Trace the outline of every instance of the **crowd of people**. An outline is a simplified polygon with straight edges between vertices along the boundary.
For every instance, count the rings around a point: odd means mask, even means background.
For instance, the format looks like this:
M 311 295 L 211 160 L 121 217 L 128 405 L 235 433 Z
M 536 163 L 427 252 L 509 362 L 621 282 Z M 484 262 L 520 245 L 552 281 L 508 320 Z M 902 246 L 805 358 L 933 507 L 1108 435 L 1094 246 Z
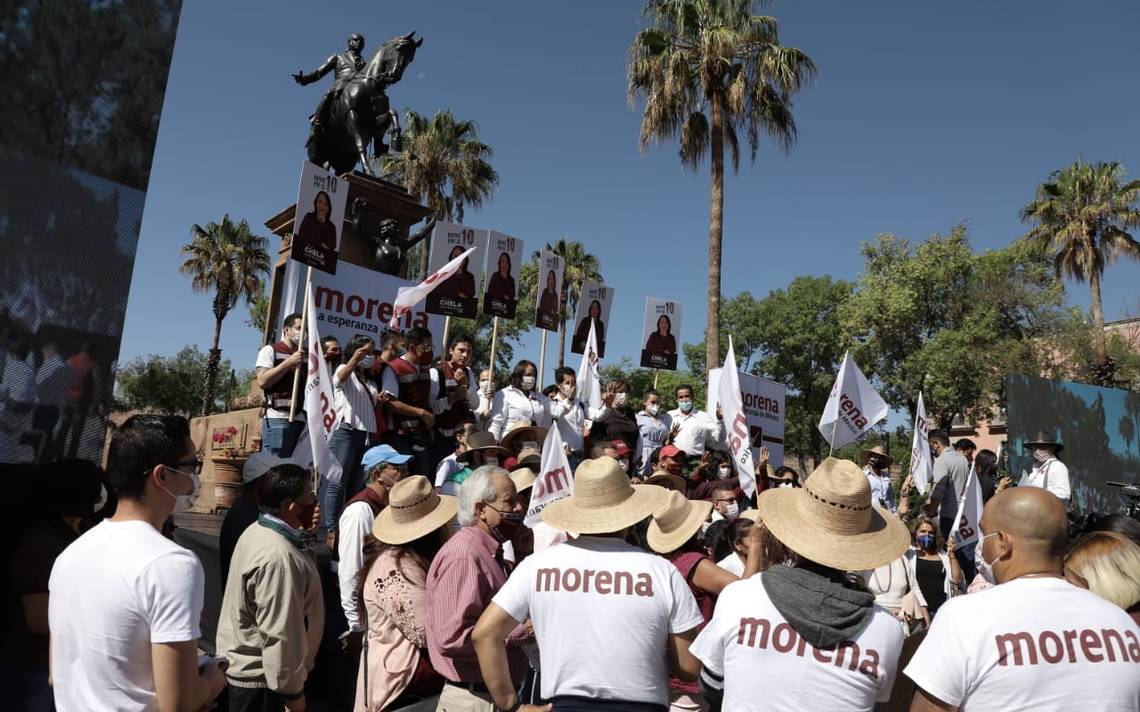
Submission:
M 227 513 L 219 539 L 224 585 L 214 658 L 198 658 L 204 571 L 199 559 L 163 535 L 164 523 L 196 497 L 201 464 L 184 418 L 135 415 L 113 434 L 104 485 L 61 513 L 53 538 L 30 540 L 56 562 L 20 587 L 28 633 L 51 652 L 49 689 L 46 663 L 21 679 L 24 690 L 54 697 L 57 710 L 207 709 L 218 700 L 232 711 L 330 709 L 308 695 L 322 642 L 336 638 L 347 709 L 471 711 L 954 710 L 1140 710 L 1140 523 L 1121 515 L 1106 516 L 1072 537 L 1060 480 L 1059 444 L 1041 437 L 1028 445 L 1048 478 L 998 479 L 993 453 L 933 432 L 934 480 L 928 493 L 901 479 L 882 448 L 864 449 L 860 463 L 828 457 L 806 476 L 787 466 L 772 467 L 763 448 L 752 478 L 741 478 L 727 452 L 723 422 L 695 407 L 693 386 L 674 389 L 675 409 L 665 412 L 661 393 L 640 393 L 640 411 L 621 380 L 605 384 L 602 408 L 579 400 L 575 372 L 559 368 L 549 394 L 537 392 L 537 367 L 522 360 L 500 390 L 485 371 L 476 376 L 471 339 L 455 336 L 437 362 L 428 331 L 324 344 L 341 419 L 331 448 L 344 473 L 335 489 L 295 449 L 302 432 L 289 417 L 292 384 L 301 319 L 289 317 L 282 341 L 259 354 L 258 379 L 268 394 L 262 451 L 244 463 L 244 494 Z M 550 428 L 557 428 L 572 469 L 573 491 L 526 518 L 532 493 L 551 486 L 539 465 Z M 957 546 L 954 514 L 970 477 L 989 481 L 975 546 Z M 113 515 L 90 527 L 95 504 Z

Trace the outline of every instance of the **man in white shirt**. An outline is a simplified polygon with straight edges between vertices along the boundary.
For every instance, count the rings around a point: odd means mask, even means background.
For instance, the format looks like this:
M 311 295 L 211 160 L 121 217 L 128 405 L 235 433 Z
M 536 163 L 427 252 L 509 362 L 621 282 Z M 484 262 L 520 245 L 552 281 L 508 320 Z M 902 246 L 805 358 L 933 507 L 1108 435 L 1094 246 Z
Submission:
M 573 711 L 599 709 L 593 704 L 632 704 L 668 706 L 668 660 L 676 661 L 674 673 L 692 680 L 700 666 L 687 650 L 703 620 L 689 587 L 672 563 L 627 543 L 623 534 L 662 505 L 666 489 L 648 485 L 633 485 L 614 459 L 606 457 L 584 462 L 576 471 L 574 494 L 547 505 L 542 514 L 544 522 L 559 530 L 579 532 L 579 537 L 523 559 L 480 618 L 472 635 L 483 678 L 499 710 L 546 710 L 533 704 L 520 706 L 507 669 L 505 636 L 515 625 L 532 618 L 541 657 L 541 696 L 553 702 L 555 709 Z
M 302 407 L 298 405 L 294 419 L 290 420 L 295 373 L 300 369 L 302 382 L 305 374 L 304 353 L 299 347 L 302 331 L 302 314 L 290 313 L 283 321 L 280 340 L 262 347 L 258 353 L 255 366 L 256 380 L 266 399 L 266 409 L 262 424 L 262 447 L 280 457 L 287 458 L 291 456 L 305 425 L 305 415 Z
M 1140 630 L 1123 609 L 1063 579 L 1063 558 L 1068 542 L 1068 521 L 1060 499 L 1040 488 L 1026 487 L 997 493 L 986 505 L 981 519 L 976 559 L 979 570 L 995 587 L 950 600 L 944 604 L 904 673 L 918 686 L 910 711 L 996 710 L 1007 712 L 1134 711 L 1140 708 Z
M 667 414 L 671 422 L 671 443 L 691 457 L 700 457 L 709 448 L 716 448 L 724 443 L 725 433 L 723 421 L 695 408 L 693 397 L 693 388 L 689 385 L 680 385 L 675 390 L 678 407 Z
M 56 560 L 49 582 L 49 624 L 51 632 L 51 669 L 56 709 L 60 712 L 118 712 L 209 708 L 225 686 L 225 676 L 214 661 L 198 668 L 197 653 L 205 580 L 202 565 L 194 554 L 162 536 L 161 527 L 177 506 L 187 509 L 199 491 L 200 462 L 185 419 L 179 416 L 137 415 L 128 419 L 113 435 L 108 456 L 108 477 L 118 497 L 116 513 L 75 540 Z
M 564 412 L 553 420 L 569 453 L 571 468 L 577 465 L 584 455 L 584 438 L 587 425 L 593 420 L 600 417 L 605 412 L 605 408 L 594 410 L 577 397 L 576 384 L 576 373 L 572 368 L 560 367 L 555 370 L 555 381 L 558 391 L 553 400 L 562 405 Z
M 1024 448 L 1030 450 L 1034 463 L 1029 472 L 1024 472 L 1018 484 L 1022 487 L 1030 486 L 1046 489 L 1060 499 L 1068 509 L 1071 498 L 1071 489 L 1068 467 L 1056 457 L 1063 449 L 1063 445 L 1040 431 L 1035 439 L 1023 444 Z
M 43 345 L 43 360 L 35 376 L 35 406 L 32 419 L 32 429 L 44 432 L 43 443 L 40 449 L 41 457 L 48 459 L 57 457 L 58 444 L 56 432 L 63 406 L 67 403 L 66 395 L 69 382 L 69 370 L 66 360 L 61 356 L 55 343 L 50 341 Z M 66 433 L 59 433 L 59 438 L 65 437 Z

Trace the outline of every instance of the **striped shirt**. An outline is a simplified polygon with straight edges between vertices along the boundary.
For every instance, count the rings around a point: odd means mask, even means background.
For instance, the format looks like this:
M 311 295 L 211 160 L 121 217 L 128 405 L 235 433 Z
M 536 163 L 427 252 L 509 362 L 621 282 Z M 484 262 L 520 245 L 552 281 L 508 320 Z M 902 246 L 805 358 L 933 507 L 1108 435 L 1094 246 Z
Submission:
M 342 417 L 341 422 L 354 429 L 370 433 L 376 430 L 375 410 L 374 405 L 379 394 L 375 386 L 369 381 L 363 381 L 356 372 L 352 372 L 346 380 L 342 382 L 334 375 L 333 379 L 334 389 L 334 404 L 337 411 Z

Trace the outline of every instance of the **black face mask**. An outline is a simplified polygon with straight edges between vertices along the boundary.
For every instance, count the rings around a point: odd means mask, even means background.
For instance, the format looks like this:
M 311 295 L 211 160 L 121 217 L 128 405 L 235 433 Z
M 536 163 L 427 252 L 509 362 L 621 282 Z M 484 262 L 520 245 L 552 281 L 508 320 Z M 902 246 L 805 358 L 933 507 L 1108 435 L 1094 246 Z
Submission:
M 500 518 L 500 523 L 491 529 L 491 533 L 494 538 L 501 543 L 514 540 L 520 532 L 523 526 L 524 515 L 522 513 L 508 512 L 501 511 L 487 505 L 498 513 Z

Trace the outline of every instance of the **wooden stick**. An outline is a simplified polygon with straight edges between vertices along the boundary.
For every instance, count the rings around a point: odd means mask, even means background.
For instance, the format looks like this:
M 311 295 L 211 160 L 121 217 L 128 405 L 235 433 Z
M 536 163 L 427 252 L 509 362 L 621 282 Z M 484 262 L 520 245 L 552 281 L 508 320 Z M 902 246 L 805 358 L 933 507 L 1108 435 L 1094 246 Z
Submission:
M 445 314 L 445 319 L 441 347 L 446 355 L 449 335 L 450 325 L 450 316 Z
M 656 390 L 658 386 L 659 369 L 655 369 L 654 382 L 653 386 L 654 390 Z
M 311 280 L 313 267 L 310 265 L 307 270 L 304 294 L 304 302 L 302 312 L 302 318 L 301 335 L 298 341 L 298 346 L 297 351 L 300 352 L 306 347 L 306 340 L 307 320 L 310 298 Z M 294 370 L 294 375 L 292 393 L 290 404 L 290 411 L 289 422 L 295 420 L 298 402 L 298 396 L 300 388 L 301 378 L 301 368 L 299 367 Z
M 547 346 L 547 329 L 541 329 L 541 347 L 537 390 L 540 392 L 543 390 L 544 384 L 545 354 Z
M 494 384 L 495 367 L 495 363 L 499 317 L 493 317 L 493 326 L 491 338 L 490 353 L 488 367 L 490 372 L 492 385 Z

